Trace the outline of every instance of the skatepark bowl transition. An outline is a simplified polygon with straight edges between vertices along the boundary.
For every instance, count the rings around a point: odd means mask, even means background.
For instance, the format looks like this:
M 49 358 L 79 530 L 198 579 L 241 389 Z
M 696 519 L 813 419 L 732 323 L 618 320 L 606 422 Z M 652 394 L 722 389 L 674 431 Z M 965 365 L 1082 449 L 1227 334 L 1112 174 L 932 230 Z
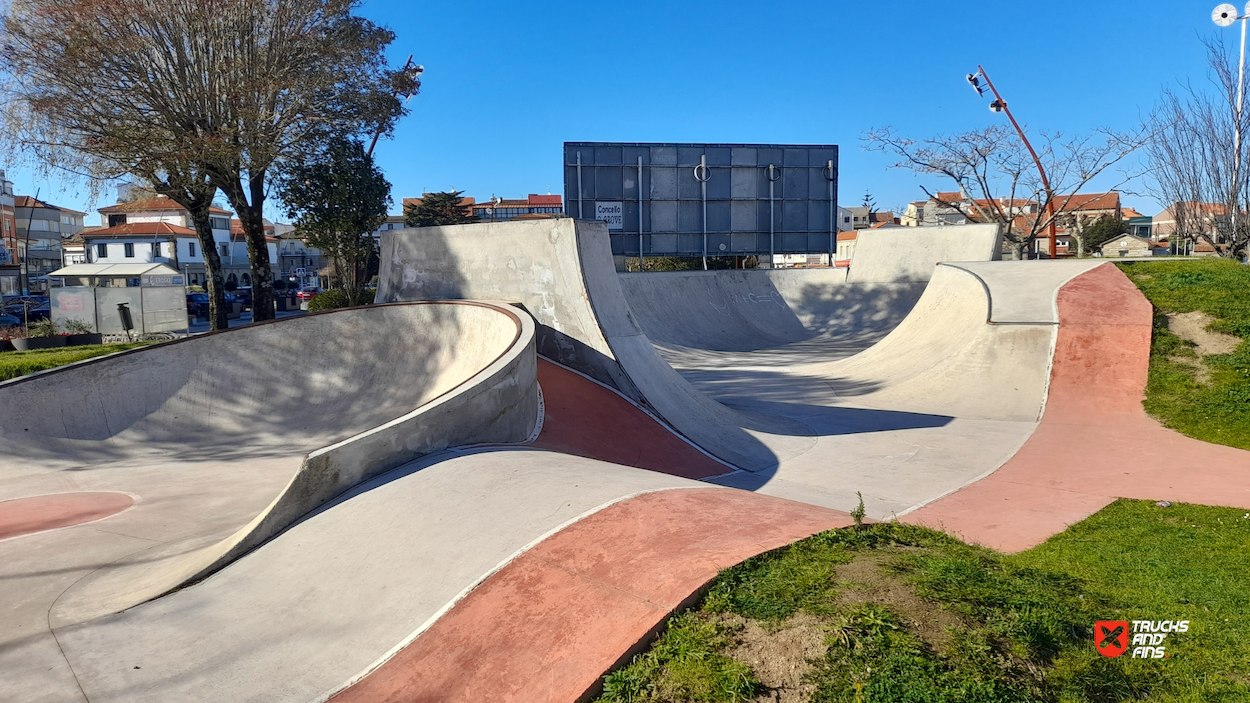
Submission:
M 383 236 L 378 304 L 253 325 L 102 357 L 0 384 L 0 697 L 7 701 L 579 701 L 595 695 L 603 675 L 644 646 L 673 611 L 693 602 L 720 569 L 823 530 L 846 526 L 861 493 L 870 518 L 915 521 L 1009 552 L 1035 545 L 1121 496 L 1250 507 L 1249 453 L 1190 440 L 1157 425 L 1141 411 L 1153 317 L 1151 306 L 1113 265 L 1098 261 L 998 262 L 994 226 L 863 230 L 850 268 L 617 273 L 603 223 L 558 219 L 390 231 Z

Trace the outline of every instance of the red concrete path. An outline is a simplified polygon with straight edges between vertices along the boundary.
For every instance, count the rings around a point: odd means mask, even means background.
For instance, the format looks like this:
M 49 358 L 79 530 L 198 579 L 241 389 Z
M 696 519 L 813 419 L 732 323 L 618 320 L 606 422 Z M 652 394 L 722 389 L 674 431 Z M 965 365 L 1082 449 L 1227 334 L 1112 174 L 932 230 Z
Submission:
M 847 514 L 728 488 L 662 490 L 615 504 L 551 536 L 486 580 L 417 639 L 372 674 L 332 699 L 337 703 L 399 701 L 556 701 L 570 703 L 597 687 L 600 677 L 650 638 L 668 615 L 684 603 L 723 568 L 823 530 L 852 524 Z
M 545 410 L 543 429 L 533 446 L 578 456 L 695 479 L 700 479 L 729 473 L 732 469 L 700 452 L 659 422 L 616 393 L 555 363 L 539 357 L 538 378 L 543 394 Z
M 45 495 L 14 499 L 0 502 L 0 539 L 8 538 L 100 520 L 129 508 L 135 502 L 129 494 L 115 492 L 83 492 Z
M 1009 552 L 1029 548 L 1093 513 L 1119 497 L 1173 501 L 1250 508 L 1250 452 L 1194 440 L 1159 425 L 1145 414 L 1141 406 L 1147 377 L 1152 320 L 1152 305 L 1114 265 L 1106 264 L 1081 275 L 1062 288 L 1058 297 L 1060 324 L 1045 415 L 1035 433 L 1008 463 L 987 478 L 905 516 L 905 521 L 942 528 L 963 538 Z

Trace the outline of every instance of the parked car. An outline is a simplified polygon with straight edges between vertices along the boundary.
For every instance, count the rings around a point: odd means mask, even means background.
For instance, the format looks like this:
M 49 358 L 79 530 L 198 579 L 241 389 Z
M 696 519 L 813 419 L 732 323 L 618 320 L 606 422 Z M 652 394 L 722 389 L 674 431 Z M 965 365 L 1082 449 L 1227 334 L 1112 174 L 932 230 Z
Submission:
M 297 291 L 296 296 L 299 300 L 304 301 L 310 300 L 319 293 L 322 292 L 320 288 L 315 286 L 309 286 L 301 288 Z
M 4 307 L 3 312 L 25 321 L 32 321 L 46 319 L 50 316 L 50 302 L 46 296 L 26 296 L 15 299 Z
M 241 287 L 233 292 L 235 299 L 242 303 L 246 309 L 251 309 L 253 302 L 253 295 L 251 287 Z
M 22 320 L 15 316 L 4 313 L 0 313 L 0 330 L 11 327 L 22 326 Z
M 186 295 L 187 307 L 188 316 L 206 318 L 209 316 L 210 302 L 209 296 L 205 293 L 190 293 Z

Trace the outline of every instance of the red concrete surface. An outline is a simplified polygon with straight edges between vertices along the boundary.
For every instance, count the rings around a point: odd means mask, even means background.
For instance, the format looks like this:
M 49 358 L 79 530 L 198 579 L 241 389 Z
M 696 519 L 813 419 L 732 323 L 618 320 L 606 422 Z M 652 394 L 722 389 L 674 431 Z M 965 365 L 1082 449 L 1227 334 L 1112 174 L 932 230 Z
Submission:
M 731 469 L 699 451 L 656 420 L 616 393 L 553 362 L 539 358 L 538 377 L 543 394 L 545 409 L 544 425 L 535 447 L 688 478 L 700 479 L 729 473 Z
M 613 505 L 548 538 L 487 579 L 417 639 L 373 673 L 332 699 L 335 703 L 418 701 L 556 701 L 567 703 L 581 699 L 596 687 L 602 675 L 647 642 L 671 611 L 686 603 L 724 567 L 824 530 L 853 523 L 845 513 L 731 489 L 673 489 L 647 494 Z
M 134 502 L 130 495 L 114 492 L 83 492 L 45 495 L 14 499 L 0 502 L 0 539 L 4 539 L 64 527 L 90 522 L 108 517 L 129 508 Z
M 1147 377 L 1152 319 L 1152 305 L 1115 266 L 1106 264 L 1081 275 L 1062 288 L 1058 297 L 1060 321 L 1049 394 L 1042 423 L 1020 451 L 999 470 L 978 482 L 906 516 L 905 521 L 940 528 L 969 540 L 1011 553 L 1032 547 L 1121 497 L 1250 508 L 1250 452 L 1194 440 L 1159 425 L 1145 414 L 1141 406 Z

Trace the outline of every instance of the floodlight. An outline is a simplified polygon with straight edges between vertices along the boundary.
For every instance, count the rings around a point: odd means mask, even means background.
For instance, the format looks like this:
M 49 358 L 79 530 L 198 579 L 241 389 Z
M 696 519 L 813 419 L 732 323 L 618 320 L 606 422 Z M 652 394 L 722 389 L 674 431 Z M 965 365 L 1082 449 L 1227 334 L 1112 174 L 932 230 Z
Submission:
M 1232 25 L 1238 18 L 1238 12 L 1236 7 L 1230 4 L 1226 3 L 1218 6 L 1213 10 L 1212 17 L 1213 22 L 1221 27 L 1227 27 Z M 1250 12 L 1250 6 L 1248 6 L 1248 12 Z

